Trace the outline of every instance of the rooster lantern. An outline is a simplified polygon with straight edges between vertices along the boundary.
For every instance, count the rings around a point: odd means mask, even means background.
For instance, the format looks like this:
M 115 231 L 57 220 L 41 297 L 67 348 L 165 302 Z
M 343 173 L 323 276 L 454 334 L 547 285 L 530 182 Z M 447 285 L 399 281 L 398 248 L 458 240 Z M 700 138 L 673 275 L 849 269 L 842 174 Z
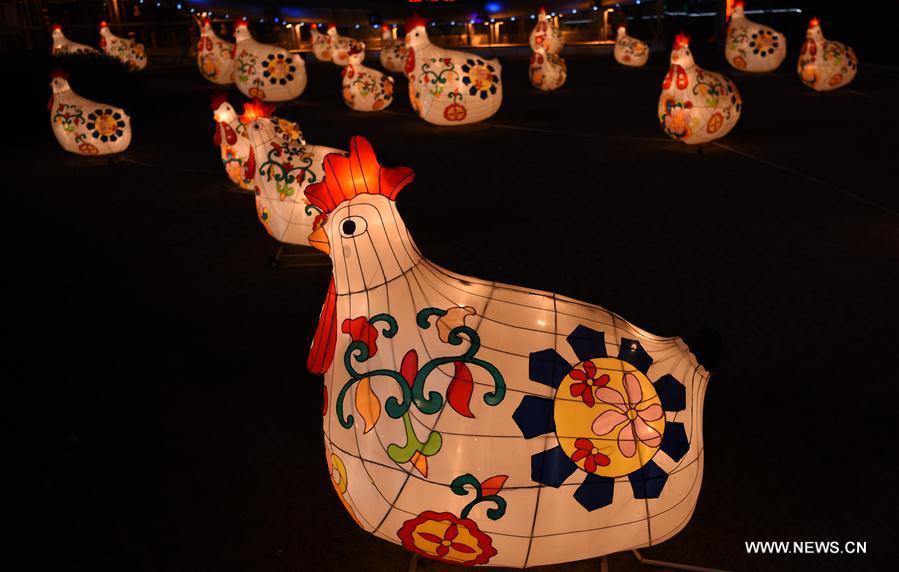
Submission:
M 380 61 L 383 67 L 391 72 L 399 73 L 403 73 L 405 68 L 406 50 L 405 41 L 394 39 L 392 29 L 384 25 L 382 32 L 382 45 L 380 55 Z
M 99 54 L 98 50 L 90 46 L 69 40 L 64 34 L 60 25 L 53 25 L 51 35 L 51 55 L 55 56 L 74 55 L 94 55 Z
M 294 54 L 283 48 L 258 42 L 252 38 L 246 20 L 241 20 L 235 26 L 236 54 L 234 65 L 234 76 L 237 87 L 245 96 L 271 102 L 277 102 L 291 100 L 301 95 L 307 84 L 307 76 L 304 59 L 298 54 Z
M 305 189 L 310 203 L 321 211 L 308 242 L 330 255 L 333 273 L 307 362 L 310 371 L 324 375 L 324 433 L 326 457 L 336 492 L 351 517 L 364 529 L 420 555 L 452 564 L 529 567 L 589 558 L 660 542 L 676 534 L 689 521 L 698 497 L 703 468 L 702 409 L 709 374 L 680 338 L 655 337 L 600 307 L 561 296 L 454 274 L 430 262 L 419 252 L 395 206 L 396 195 L 414 179 L 411 169 L 381 167 L 366 139 L 352 138 L 349 156 L 329 155 L 324 160 L 324 180 Z
M 121 109 L 107 104 L 95 102 L 79 96 L 71 88 L 63 72 L 54 72 L 51 76 L 52 94 L 48 104 L 52 130 L 57 140 L 65 150 L 79 155 L 90 156 L 109 155 L 124 152 L 131 142 L 131 132 L 130 117 Z
M 143 69 L 147 64 L 147 57 L 145 51 L 144 45 L 132 39 L 124 38 L 114 35 L 110 30 L 107 23 L 104 21 L 100 23 L 100 46 L 104 53 L 120 61 L 127 66 L 130 71 L 138 71 Z
M 347 66 L 350 61 L 350 53 L 361 52 L 364 54 L 365 48 L 365 43 L 349 37 L 339 35 L 335 25 L 331 24 L 328 27 L 327 34 L 330 39 L 331 47 L 331 61 L 339 66 Z
M 786 55 L 786 38 L 779 32 L 769 27 L 754 22 L 746 18 L 744 11 L 744 2 L 738 0 L 734 6 L 734 10 L 728 27 L 725 45 L 725 56 L 727 60 L 733 67 L 744 71 L 755 72 L 765 72 L 772 71 L 780 66 Z
M 311 43 L 313 55 L 318 61 L 331 62 L 332 58 L 331 53 L 331 36 L 327 34 L 323 34 L 318 31 L 315 25 L 310 28 L 311 36 Z
M 641 67 L 647 63 L 649 55 L 649 46 L 644 42 L 628 35 L 624 24 L 617 26 L 617 34 L 616 41 L 613 53 L 616 61 L 623 65 L 633 67 Z
M 829 41 L 824 38 L 818 19 L 814 17 L 810 22 L 806 34 L 806 39 L 801 49 L 797 69 L 798 73 L 804 84 L 818 91 L 828 91 L 842 87 L 851 82 L 857 73 L 858 61 L 853 49 L 839 42 Z
M 428 122 L 439 125 L 459 125 L 473 123 L 489 118 L 499 109 L 502 101 L 501 66 L 498 60 L 486 60 L 475 54 L 443 49 L 432 44 L 428 38 L 425 20 L 416 16 L 407 23 L 405 40 L 407 48 L 405 72 L 409 81 L 410 101 L 415 111 Z
M 352 109 L 359 111 L 375 111 L 387 108 L 393 100 L 394 84 L 394 79 L 381 72 L 368 67 L 362 64 L 365 55 L 364 51 L 356 51 L 358 47 L 353 47 L 349 56 L 349 64 L 342 69 L 342 93 L 345 103 Z
M 671 137 L 688 144 L 701 144 L 724 136 L 733 128 L 740 116 L 742 107 L 742 99 L 734 83 L 728 78 L 720 74 L 703 70 L 695 64 L 689 46 L 689 38 L 681 34 L 676 37 L 670 60 L 670 66 L 664 81 L 658 107 L 658 117 L 663 130 Z
M 565 82 L 567 78 L 567 67 L 564 59 L 560 56 L 547 53 L 543 46 L 539 46 L 532 54 L 529 69 L 529 78 L 533 86 L 544 91 L 550 91 L 562 86 Z
M 529 43 L 532 51 L 536 51 L 537 47 L 543 46 L 548 54 L 559 54 L 564 46 L 560 30 L 553 22 L 549 21 L 545 9 L 541 6 L 537 18 L 537 23 L 531 32 L 529 38 Z
M 212 28 L 211 21 L 207 18 L 203 18 L 200 29 L 200 37 L 197 48 L 197 61 L 200 72 L 205 78 L 213 83 L 223 85 L 234 83 L 234 65 L 235 45 L 218 37 Z

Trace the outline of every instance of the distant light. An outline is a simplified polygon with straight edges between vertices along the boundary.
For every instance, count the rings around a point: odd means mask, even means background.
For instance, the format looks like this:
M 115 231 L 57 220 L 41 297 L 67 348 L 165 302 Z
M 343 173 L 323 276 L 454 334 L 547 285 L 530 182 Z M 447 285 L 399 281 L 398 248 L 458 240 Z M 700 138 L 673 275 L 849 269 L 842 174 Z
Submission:
M 176 7 L 179 10 L 183 9 L 182 8 L 182 4 L 178 3 L 177 2 Z
M 264 23 L 264 18 L 260 18 L 259 21 L 260 23 Z
M 379 27 L 379 25 L 377 24 L 373 24 L 373 28 L 376 29 L 380 28 Z
M 516 21 L 516 17 L 514 16 L 513 15 L 510 19 L 510 21 Z
M 358 25 L 357 23 L 355 26 L 355 29 L 359 29 L 360 27 L 359 23 Z
M 275 23 L 279 23 L 280 21 L 279 17 L 275 16 L 277 17 L 274 17 L 274 21 Z
M 576 14 L 577 12 L 577 10 L 576 9 L 572 9 L 571 12 L 571 14 Z M 639 0 L 637 0 L 637 3 L 639 3 Z
M 287 23 L 286 26 L 287 29 L 290 29 L 294 26 L 290 23 Z
M 193 9 L 192 7 L 190 10 L 190 13 L 194 13 L 195 11 L 194 7 Z
M 160 7 L 161 5 L 160 1 L 159 3 L 158 1 L 156 4 L 156 7 Z
M 475 24 L 475 19 L 474 21 L 473 19 L 469 21 L 469 24 Z
M 501 4 L 497 2 L 488 2 L 485 7 L 487 12 L 493 13 L 496 12 L 500 11 L 502 8 Z
M 530 19 L 534 19 L 537 17 L 533 14 L 531 14 L 530 17 Z
M 226 14 L 225 17 L 226 19 L 230 19 L 230 14 Z
M 594 5 L 592 8 L 593 11 L 597 11 L 598 9 L 598 7 Z
M 450 24 L 452 26 L 454 26 L 456 24 L 455 21 L 451 21 Z
M 495 19 L 493 18 L 491 18 L 490 21 L 490 23 L 495 23 Z

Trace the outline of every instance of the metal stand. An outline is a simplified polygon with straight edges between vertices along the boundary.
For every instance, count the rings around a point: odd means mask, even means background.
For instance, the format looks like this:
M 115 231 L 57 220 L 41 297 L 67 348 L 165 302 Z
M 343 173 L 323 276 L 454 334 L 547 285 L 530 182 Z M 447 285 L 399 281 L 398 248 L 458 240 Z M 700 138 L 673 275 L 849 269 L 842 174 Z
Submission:
M 270 265 L 273 269 L 284 268 L 310 268 L 331 267 L 330 258 L 312 247 L 286 244 L 280 244 L 274 256 L 270 257 L 269 261 Z
M 78 162 L 76 166 L 76 177 L 81 171 L 83 166 L 90 164 L 105 164 L 108 168 L 121 161 L 122 153 L 117 154 L 113 154 L 102 156 L 85 156 L 83 155 L 79 156 Z
M 413 552 L 409 565 L 408 572 L 416 572 L 417 570 L 418 558 L 418 554 L 414 553 Z
M 223 186 L 224 190 L 230 193 L 244 195 L 255 195 L 255 191 L 242 188 L 238 185 L 231 185 L 229 186 Z
M 640 564 L 647 566 L 657 567 L 695 572 L 725 572 L 719 569 L 677 563 L 644 558 L 638 550 L 634 549 L 633 548 L 632 553 Z

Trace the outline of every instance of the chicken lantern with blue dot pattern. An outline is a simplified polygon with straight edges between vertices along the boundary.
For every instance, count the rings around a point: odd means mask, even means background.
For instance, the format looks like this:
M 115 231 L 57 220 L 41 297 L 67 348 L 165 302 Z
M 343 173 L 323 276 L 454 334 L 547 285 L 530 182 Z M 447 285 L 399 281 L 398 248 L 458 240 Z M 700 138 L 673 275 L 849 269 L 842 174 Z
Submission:
M 113 34 L 109 28 L 107 23 L 104 21 L 100 23 L 100 46 L 104 53 L 118 60 L 128 67 L 129 71 L 138 71 L 146 67 L 148 61 L 147 58 L 144 45 L 133 39 L 120 37 Z
M 132 136 L 130 118 L 123 109 L 84 98 L 73 91 L 66 78 L 65 73 L 57 71 L 52 74 L 51 84 L 52 93 L 48 105 L 52 130 L 63 149 L 72 153 L 85 156 L 111 155 L 125 151 L 130 144 Z
M 397 194 L 415 178 L 411 169 L 382 167 L 367 140 L 354 136 L 348 153 L 324 157 L 324 178 L 304 191 L 311 205 L 320 211 L 308 242 L 331 256 L 332 275 L 307 362 L 310 371 L 324 375 L 323 427 L 328 468 L 342 505 L 361 528 L 419 555 L 452 564 L 530 567 L 584 559 L 662 542 L 685 528 L 696 505 L 703 472 L 702 409 L 709 374 L 682 339 L 654 336 L 598 306 L 554 294 L 456 274 L 429 261 L 421 254 L 396 208 Z
M 234 64 L 234 75 L 237 88 L 248 98 L 272 102 L 279 102 L 293 99 L 302 94 L 307 84 L 307 75 L 304 61 L 300 55 L 292 53 L 281 47 L 258 42 L 252 37 L 246 20 L 241 20 L 235 26 L 236 53 Z
M 806 32 L 806 39 L 801 49 L 797 67 L 797 71 L 803 83 L 817 91 L 829 91 L 845 86 L 853 80 L 858 70 L 858 61 L 853 49 L 839 42 L 826 40 L 821 29 L 819 20 L 813 17 Z
M 342 96 L 347 106 L 358 111 L 376 111 L 384 109 L 392 103 L 394 90 L 394 79 L 380 71 L 370 68 L 362 63 L 366 53 L 357 47 L 352 47 L 348 60 L 348 65 L 341 70 L 342 78 Z
M 406 56 L 406 48 L 404 40 L 394 39 L 393 34 L 393 29 L 386 26 L 382 28 L 382 44 L 379 58 L 381 63 L 384 68 L 391 72 L 400 73 L 404 72 Z
M 725 43 L 725 56 L 728 62 L 736 69 L 752 72 L 765 72 L 772 71 L 779 67 L 786 55 L 786 38 L 779 32 L 769 27 L 754 22 L 745 17 L 744 2 L 739 0 L 735 3 L 733 13 L 728 28 Z

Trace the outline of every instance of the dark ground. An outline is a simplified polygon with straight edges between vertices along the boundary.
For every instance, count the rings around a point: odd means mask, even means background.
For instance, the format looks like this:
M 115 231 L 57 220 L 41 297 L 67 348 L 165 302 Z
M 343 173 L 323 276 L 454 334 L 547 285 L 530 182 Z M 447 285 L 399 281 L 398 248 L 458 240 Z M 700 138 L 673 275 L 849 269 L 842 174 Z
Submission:
M 570 82 L 558 93 L 542 94 L 527 85 L 526 61 L 506 61 L 504 107 L 488 124 L 440 129 L 411 116 L 402 79 L 390 113 L 351 113 L 340 100 L 337 68 L 310 63 L 310 88 L 278 114 L 298 121 L 310 142 L 344 148 L 353 133 L 370 138 L 384 164 L 414 167 L 418 180 L 399 196 L 400 211 L 426 256 L 461 273 L 552 291 L 600 304 L 655 334 L 675 336 L 712 326 L 722 333 L 726 350 L 709 387 L 705 416 L 706 472 L 698 507 L 690 524 L 671 541 L 644 551 L 650 557 L 739 570 L 874 569 L 894 548 L 890 530 L 895 524 L 896 325 L 899 284 L 899 200 L 896 195 L 897 69 L 864 66 L 850 87 L 823 96 L 803 87 L 794 73 L 794 52 L 776 74 L 756 77 L 730 70 L 716 55 L 699 53 L 699 65 L 729 73 L 745 96 L 745 113 L 732 134 L 699 154 L 666 138 L 654 115 L 668 55 L 656 54 L 645 70 L 620 69 L 609 57 L 569 60 Z M 28 477 L 27 518 L 16 527 L 39 535 L 32 570 L 58 558 L 64 570 L 142 571 L 405 570 L 410 557 L 401 548 L 362 533 L 345 513 L 330 486 L 320 438 L 320 379 L 305 372 L 306 352 L 325 291 L 328 270 L 271 270 L 267 259 L 277 248 L 256 220 L 251 197 L 224 192 L 227 181 L 211 142 L 210 85 L 192 65 L 155 65 L 104 88 L 73 73 L 72 84 L 85 95 L 125 105 L 133 111 L 135 140 L 122 163 L 83 166 L 59 148 L 46 124 L 46 59 L 23 61 L 21 100 L 12 114 L 21 146 L 4 153 L 10 282 L 14 361 L 25 367 L 6 381 L 26 396 L 7 403 L 22 418 L 13 435 L 38 473 Z M 742 543 L 753 540 L 867 540 L 869 556 L 749 556 Z M 569 572 L 599 569 L 595 560 L 549 568 Z M 629 554 L 610 558 L 612 570 L 636 569 Z M 423 561 L 419 570 L 449 569 Z

